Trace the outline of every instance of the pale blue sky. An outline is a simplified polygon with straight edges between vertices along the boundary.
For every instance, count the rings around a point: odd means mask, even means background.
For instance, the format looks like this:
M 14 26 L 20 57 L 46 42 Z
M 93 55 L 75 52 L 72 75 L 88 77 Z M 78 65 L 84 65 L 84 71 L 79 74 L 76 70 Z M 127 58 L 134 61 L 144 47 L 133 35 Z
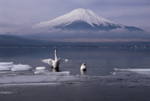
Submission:
M 131 26 L 139 27 L 149 32 L 150 32 L 150 0 L 0 0 L 0 33 L 2 34 L 6 32 L 14 32 L 21 29 L 29 27 L 32 25 L 42 21 L 46 21 L 51 20 L 57 17 L 70 12 L 71 11 L 77 8 L 86 8 L 90 9 L 97 14 L 112 21 L 117 23 L 126 25 Z

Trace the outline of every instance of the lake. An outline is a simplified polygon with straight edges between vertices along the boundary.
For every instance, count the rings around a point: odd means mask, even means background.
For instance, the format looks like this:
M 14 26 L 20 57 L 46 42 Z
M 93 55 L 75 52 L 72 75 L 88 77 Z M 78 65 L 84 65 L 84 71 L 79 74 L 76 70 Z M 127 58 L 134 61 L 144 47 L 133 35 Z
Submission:
M 94 101 L 121 101 L 125 100 L 130 101 L 149 101 L 150 85 L 150 50 L 149 46 L 142 45 L 128 45 L 124 44 L 123 46 L 119 44 L 108 45 L 104 44 L 95 44 L 83 45 L 76 44 L 70 45 L 55 45 L 51 47 L 0 47 L 0 61 L 1 65 L 7 62 L 11 62 L 9 64 L 17 65 L 22 70 L 23 66 L 32 67 L 32 69 L 30 70 L 15 71 L 9 70 L 0 70 L 0 97 L 3 101 L 14 100 L 14 101 L 22 99 L 22 101 L 32 100 L 41 101 L 55 100 L 58 101 L 84 101 L 82 100 L 90 101 L 94 99 Z M 54 50 L 57 49 L 57 57 L 70 60 L 66 63 L 60 63 L 60 71 L 56 71 L 49 65 L 40 61 L 43 59 L 47 59 L 49 58 L 54 59 Z M 82 63 L 86 63 L 87 71 L 85 72 L 80 72 L 80 67 Z M 36 70 L 36 67 L 47 67 L 43 70 Z M 0 66 L 1 68 L 6 66 Z M 16 70 L 20 70 L 17 67 Z
M 87 71 L 86 70 L 86 75 L 95 76 L 99 76 L 108 75 L 112 72 L 114 72 L 114 68 L 122 69 L 126 69 L 130 68 L 131 69 L 138 68 L 142 69 L 146 68 L 150 68 L 150 49 L 148 48 L 139 48 L 135 47 L 125 48 L 111 48 L 91 47 L 71 47 L 67 46 L 63 47 L 64 46 L 58 47 L 32 47 L 14 48 L 0 48 L 0 61 L 3 62 L 12 62 L 15 64 L 26 64 L 32 66 L 32 71 L 34 71 L 36 67 L 42 66 L 46 67 L 47 70 L 52 71 L 53 69 L 49 65 L 42 62 L 41 60 L 43 59 L 47 59 L 49 58 L 54 59 L 54 50 L 57 48 L 57 54 L 58 58 L 68 59 L 69 61 L 66 63 L 61 63 L 60 66 L 60 71 L 70 71 L 71 76 L 72 75 L 79 75 L 81 74 L 80 69 L 80 67 L 82 63 L 86 63 Z

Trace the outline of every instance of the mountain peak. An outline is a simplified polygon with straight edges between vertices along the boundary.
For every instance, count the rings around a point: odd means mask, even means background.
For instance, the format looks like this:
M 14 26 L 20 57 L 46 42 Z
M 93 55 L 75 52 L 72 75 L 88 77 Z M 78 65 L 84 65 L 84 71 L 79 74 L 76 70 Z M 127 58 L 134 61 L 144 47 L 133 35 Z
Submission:
M 77 15 L 77 16 L 86 14 L 95 15 L 95 13 L 89 9 L 81 8 L 76 8 L 78 9 L 74 9 L 73 11 L 69 12 Z
M 129 26 L 125 26 L 120 24 L 117 24 L 102 17 L 96 14 L 92 11 L 89 9 L 82 8 L 78 8 L 66 14 L 49 21 L 43 22 L 41 22 L 33 26 L 33 28 L 45 28 L 52 29 L 50 28 L 62 29 L 81 30 L 110 30 L 118 28 L 124 28 L 128 29 L 127 28 L 131 30 L 133 29 L 134 31 L 134 27 L 130 28 Z M 138 29 L 137 27 L 136 31 Z M 141 31 L 141 29 L 138 30 Z
M 72 12 L 74 11 L 81 12 L 91 11 L 91 10 L 84 8 L 76 8 L 78 9 L 74 9 Z
M 71 12 L 64 15 L 56 18 L 50 21 L 42 22 L 39 23 L 34 26 L 34 28 L 39 27 L 39 28 L 50 26 L 48 27 L 53 26 L 62 25 L 60 24 L 68 25 L 72 23 L 72 22 L 79 21 L 83 21 L 94 27 L 94 25 L 98 25 L 98 26 L 102 24 L 103 25 L 109 26 L 108 25 L 107 23 L 114 23 L 104 18 L 99 16 L 92 11 L 88 9 L 81 8 L 77 8 L 79 9 L 76 9 L 72 11 Z
M 99 16 L 92 11 L 88 9 L 81 8 L 77 8 L 79 9 L 76 9 L 69 13 L 69 15 L 70 15 L 74 16 L 75 20 L 74 18 L 75 21 L 80 21 L 81 20 L 86 22 L 92 26 L 95 26 L 92 24 L 97 24 L 98 25 L 102 23 L 105 23 L 106 26 L 106 23 L 104 22 L 114 23 L 104 18 Z

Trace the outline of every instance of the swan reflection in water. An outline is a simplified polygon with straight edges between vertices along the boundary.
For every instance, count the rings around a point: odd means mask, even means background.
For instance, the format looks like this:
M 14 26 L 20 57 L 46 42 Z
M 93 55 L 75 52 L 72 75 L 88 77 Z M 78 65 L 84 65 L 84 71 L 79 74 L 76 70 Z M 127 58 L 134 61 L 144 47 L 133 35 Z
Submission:
M 80 70 L 81 75 L 86 75 L 86 71 Z
M 53 67 L 52 72 L 60 72 L 60 70 L 56 68 L 57 69 L 54 68 Z

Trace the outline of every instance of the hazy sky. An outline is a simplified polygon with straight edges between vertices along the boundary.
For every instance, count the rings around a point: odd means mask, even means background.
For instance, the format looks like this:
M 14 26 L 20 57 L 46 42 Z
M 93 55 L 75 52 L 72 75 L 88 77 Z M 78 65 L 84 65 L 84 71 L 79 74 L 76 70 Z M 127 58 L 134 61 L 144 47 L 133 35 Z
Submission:
M 150 32 L 150 0 L 0 0 L 0 34 L 2 34 L 8 32 L 14 32 L 20 29 L 27 28 L 34 24 L 38 23 L 38 22 L 51 20 L 57 17 L 70 12 L 71 11 L 77 8 L 86 8 L 90 9 L 97 14 L 114 22 L 126 25 L 138 27 Z

